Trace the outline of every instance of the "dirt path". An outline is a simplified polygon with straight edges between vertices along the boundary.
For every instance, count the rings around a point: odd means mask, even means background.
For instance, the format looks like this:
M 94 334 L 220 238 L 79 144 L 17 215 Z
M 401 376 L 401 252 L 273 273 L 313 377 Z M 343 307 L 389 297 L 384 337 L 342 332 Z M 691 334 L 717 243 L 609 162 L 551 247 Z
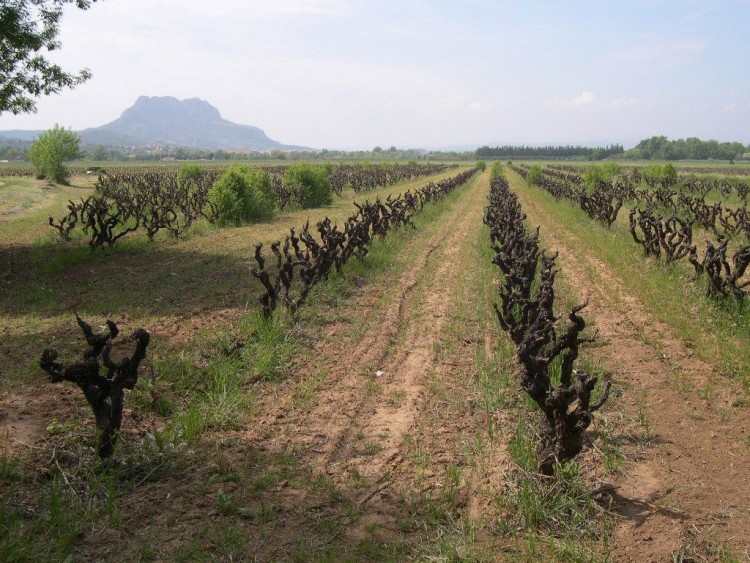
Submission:
M 381 542 L 404 535 L 398 528 L 404 517 L 405 499 L 413 495 L 415 482 L 422 492 L 442 486 L 448 466 L 463 463 L 453 447 L 478 423 L 467 409 L 450 413 L 450 417 L 433 415 L 449 402 L 436 390 L 465 384 L 473 369 L 472 353 L 462 362 L 440 355 L 440 344 L 452 338 L 446 331 L 450 316 L 461 304 L 455 298 L 456 281 L 465 266 L 459 255 L 468 251 L 478 238 L 488 186 L 487 174 L 470 186 L 460 201 L 446 211 L 428 240 L 415 240 L 412 245 L 417 249 L 412 264 L 392 285 L 396 289 L 376 322 L 367 329 L 352 350 L 338 349 L 334 339 L 321 350 L 325 377 L 318 387 L 314 405 L 302 412 L 291 408 L 289 392 L 275 398 L 275 407 L 263 412 L 264 426 L 273 427 L 270 447 L 285 451 L 304 449 L 302 461 L 346 493 L 358 513 L 357 523 L 345 531 L 346 541 L 356 542 L 374 533 Z M 253 440 L 260 439 L 261 433 L 252 431 L 249 436 Z M 415 457 L 431 460 L 429 469 Z M 302 495 L 298 502 L 305 504 L 309 495 Z M 441 438 L 434 441 L 423 437 L 436 435 Z M 465 506 L 468 499 L 454 500 Z
M 530 225 L 541 224 L 544 243 L 548 249 L 559 252 L 559 263 L 575 295 L 591 299 L 584 316 L 594 323 L 605 346 L 593 350 L 593 355 L 612 371 L 614 386 L 622 392 L 617 407 L 626 412 L 632 420 L 617 422 L 627 458 L 626 475 L 616 479 L 610 492 L 615 512 L 621 516 L 614 532 L 614 555 L 620 561 L 667 561 L 675 554 L 685 556 L 704 555 L 719 557 L 723 545 L 729 545 L 734 553 L 746 552 L 750 545 L 750 480 L 747 476 L 749 414 L 747 409 L 734 406 L 736 395 L 710 365 L 694 356 L 689 344 L 676 337 L 673 330 L 650 315 L 638 298 L 637 289 L 627 286 L 611 268 L 587 251 L 585 238 L 554 218 L 517 177 L 511 176 L 511 186 L 518 194 Z

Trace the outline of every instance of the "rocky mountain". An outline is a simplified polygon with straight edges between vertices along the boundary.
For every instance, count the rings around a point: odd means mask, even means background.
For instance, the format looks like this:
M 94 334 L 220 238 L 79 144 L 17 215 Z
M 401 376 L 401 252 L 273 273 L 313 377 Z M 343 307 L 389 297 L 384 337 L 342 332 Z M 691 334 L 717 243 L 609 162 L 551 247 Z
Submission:
M 222 118 L 219 111 L 206 101 L 195 98 L 180 100 L 173 97 L 156 97 L 140 96 L 132 107 L 125 110 L 119 118 L 107 124 L 78 132 L 84 145 L 145 146 L 162 145 L 214 150 L 219 149 L 231 151 L 311 150 L 305 147 L 283 144 L 270 138 L 258 127 L 237 124 Z M 0 131 L 0 135 L 9 138 L 31 140 L 42 131 Z

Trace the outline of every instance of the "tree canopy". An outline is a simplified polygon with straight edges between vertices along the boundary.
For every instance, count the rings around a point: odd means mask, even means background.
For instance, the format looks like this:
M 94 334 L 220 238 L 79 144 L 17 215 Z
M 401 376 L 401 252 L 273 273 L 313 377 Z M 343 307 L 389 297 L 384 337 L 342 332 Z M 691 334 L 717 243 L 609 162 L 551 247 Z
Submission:
M 53 128 L 41 134 L 32 145 L 29 151 L 29 159 L 34 164 L 38 176 L 47 178 L 58 183 L 67 183 L 69 172 L 63 165 L 64 161 L 77 159 L 83 156 L 79 148 L 80 138 L 72 131 L 56 124 Z
M 678 160 L 682 159 L 701 160 L 713 159 L 722 160 L 731 160 L 750 150 L 739 142 L 725 142 L 721 143 L 715 140 L 703 140 L 693 137 L 685 139 L 670 140 L 665 136 L 655 136 L 642 140 L 636 146 L 628 151 L 622 156 L 633 159 Z
M 15 114 L 36 112 L 36 97 L 56 93 L 83 83 L 92 76 L 87 68 L 76 74 L 70 73 L 45 58 L 48 53 L 61 47 L 58 40 L 59 24 L 65 4 L 74 4 L 81 9 L 88 9 L 95 0 L 3 0 L 0 4 L 0 114 L 9 111 Z
M 538 147 L 528 146 L 515 146 L 509 145 L 492 147 L 488 146 L 482 146 L 475 151 L 475 157 L 480 158 L 529 158 L 552 159 L 562 159 L 576 157 L 584 157 L 591 160 L 600 160 L 612 156 L 620 155 L 624 150 L 622 146 L 617 144 L 605 147 L 589 147 L 568 145 L 564 146 L 542 146 Z

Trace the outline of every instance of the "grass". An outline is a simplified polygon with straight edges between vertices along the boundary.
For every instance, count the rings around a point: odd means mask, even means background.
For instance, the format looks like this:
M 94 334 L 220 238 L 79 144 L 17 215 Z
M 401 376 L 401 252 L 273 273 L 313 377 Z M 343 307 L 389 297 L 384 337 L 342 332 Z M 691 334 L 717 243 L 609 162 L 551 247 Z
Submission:
M 632 314 L 634 297 L 648 316 L 641 336 L 668 365 L 662 379 L 681 394 L 693 394 L 701 401 L 689 400 L 682 412 L 676 414 L 677 419 L 698 420 L 710 426 L 715 416 L 723 421 L 731 420 L 734 408 L 722 409 L 716 405 L 735 395 L 741 406 L 746 406 L 748 350 L 743 344 L 750 333 L 747 311 L 732 302 L 705 298 L 703 285 L 689 280 L 691 272 L 680 264 L 665 268 L 651 260 L 645 260 L 621 221 L 609 230 L 598 225 L 574 205 L 557 201 L 541 189 L 528 187 L 516 177 L 513 183 L 530 215 L 554 230 L 554 236 L 569 252 L 571 260 L 577 260 L 585 275 L 579 282 L 604 287 L 604 295 L 613 297 L 613 308 L 624 316 Z M 652 412 L 650 406 L 660 402 L 635 389 L 625 389 L 632 398 L 632 419 L 623 420 L 620 412 L 597 413 L 597 445 L 601 451 L 604 472 L 611 475 L 624 471 L 624 442 L 631 441 L 637 454 L 662 442 L 670 443 L 667 432 L 657 442 L 653 427 L 664 427 L 664 422 L 655 418 L 658 408 Z M 706 546 L 682 548 L 673 554 L 674 560 L 719 560 L 723 548 L 733 558 L 732 550 L 719 544 L 714 554 Z M 683 368 L 693 354 L 713 366 L 720 366 L 723 377 L 711 374 L 703 381 L 689 376 L 692 370 Z M 668 350 L 673 334 L 686 344 L 687 354 Z M 551 548 L 549 541 L 541 537 L 537 544 Z M 584 553 L 569 557 L 575 560 L 589 559 Z M 609 533 L 605 527 L 602 537 L 606 544 Z M 662 331 L 657 321 L 667 324 L 668 330 Z M 626 431 L 614 432 L 614 427 L 626 427 Z M 733 544 L 737 540 L 724 536 L 725 540 Z M 529 495 L 519 495 L 527 504 Z M 606 357 L 603 362 L 615 368 Z M 597 261 L 604 266 L 598 272 Z M 681 359 L 669 362 L 669 356 Z M 534 530 L 543 526 L 536 522 Z M 558 547 L 562 538 L 555 538 Z
M 31 473 L 24 460 L 14 462 L 12 474 L 4 472 L 0 481 L 0 492 L 10 492 L 14 502 L 0 503 L 0 561 L 50 560 L 68 560 L 84 533 L 89 530 L 122 529 L 128 516 L 121 508 L 120 499 L 134 489 L 146 483 L 179 473 L 184 470 L 173 456 L 156 455 L 127 446 L 128 450 L 121 463 L 101 462 L 92 458 L 92 452 L 77 445 L 53 450 L 52 459 L 55 468 L 50 470 L 46 479 L 39 479 Z
M 444 405 L 436 416 L 451 418 L 451 409 L 466 409 L 467 404 L 476 404 L 486 415 L 478 417 L 470 435 L 462 434 L 456 446 L 467 466 L 448 465 L 438 495 L 416 495 L 408 500 L 412 517 L 401 522 L 399 526 L 409 530 L 421 527 L 434 531 L 420 552 L 420 556 L 444 560 L 484 560 L 497 556 L 499 548 L 507 560 L 606 560 L 610 553 L 608 522 L 604 523 L 574 464 L 567 464 L 559 481 L 549 484 L 536 475 L 536 441 L 530 436 L 514 437 L 509 448 L 526 447 L 525 470 L 518 473 L 511 472 L 508 493 L 496 498 L 496 512 L 483 514 L 477 522 L 472 520 L 454 506 L 460 495 L 472 490 L 474 480 L 480 482 L 494 471 L 503 471 L 497 467 L 497 450 L 511 438 L 505 426 L 509 417 L 535 415 L 525 394 L 519 393 L 515 372 L 513 348 L 500 329 L 491 304 L 497 300 L 497 268 L 490 262 L 495 253 L 488 247 L 489 230 L 484 227 L 477 229 L 477 238 L 453 258 L 464 266 L 460 270 L 466 274 L 455 280 L 451 298 L 454 302 L 443 340 L 436 347 L 439 357 L 445 360 L 469 357 L 468 367 L 474 371 L 471 383 L 456 387 L 433 375 L 428 387 L 435 400 Z M 425 472 L 434 466 L 416 436 L 407 436 L 411 464 Z M 619 449 L 612 443 L 610 457 L 611 465 L 621 462 Z M 436 267 L 428 264 L 427 272 L 431 277 Z M 565 527 L 563 533 L 555 530 L 560 527 Z
M 536 437 L 528 425 L 515 420 L 529 418 L 528 403 L 515 382 L 512 347 L 501 333 L 491 305 L 496 299 L 497 268 L 492 265 L 486 227 L 477 228 L 477 237 L 453 256 L 464 275 L 454 281 L 450 318 L 436 350 L 439 359 L 460 358 L 463 362 L 445 374 L 429 373 L 429 394 L 439 418 L 472 413 L 470 428 L 454 433 L 442 447 L 455 453 L 455 459 L 439 465 L 422 435 L 403 436 L 409 450 L 405 463 L 414 469 L 414 493 L 397 500 L 399 537 L 385 539 L 378 524 L 363 526 L 365 535 L 354 542 L 343 539 L 362 515 L 349 496 L 391 478 L 385 474 L 371 484 L 355 468 L 343 468 L 344 482 L 313 474 L 302 462 L 302 452 L 282 450 L 287 437 L 270 427 L 261 447 L 244 444 L 239 452 L 231 436 L 245 428 L 260 395 L 276 396 L 289 391 L 293 408 L 307 412 L 319 402 L 328 372 L 313 354 L 330 325 L 349 327 L 336 335 L 345 345 L 355 343 L 380 320 L 379 316 L 399 288 L 390 286 L 408 266 L 414 250 L 436 228 L 444 211 L 462 202 L 463 187 L 440 204 L 427 208 L 417 219 L 418 230 L 396 231 L 373 247 L 365 262 L 352 261 L 343 274 L 316 288 L 296 323 L 281 313 L 266 321 L 247 305 L 259 291 L 238 274 L 222 281 L 227 264 L 222 262 L 218 275 L 206 274 L 206 263 L 187 266 L 175 254 L 161 271 L 170 277 L 147 277 L 152 261 L 140 266 L 129 262 L 130 250 L 85 262 L 85 266 L 123 259 L 126 268 L 143 268 L 146 282 L 140 301 L 135 300 L 138 321 L 153 319 L 166 332 L 173 327 L 188 331 L 191 316 L 208 315 L 209 323 L 186 340 L 156 342 L 151 355 L 156 381 L 144 377 L 125 403 L 143 416 L 154 416 L 154 424 L 142 443 L 126 443 L 120 455 L 126 460 L 140 447 L 153 464 L 140 466 L 125 488 L 114 479 L 94 506 L 79 507 L 62 484 L 62 503 L 70 503 L 71 534 L 61 536 L 64 546 L 58 549 L 48 527 L 36 534 L 29 531 L 40 516 L 28 522 L 15 513 L 0 521 L 0 530 L 11 532 L 0 546 L 20 543 L 15 553 L 19 559 L 64 559 L 74 550 L 85 553 L 91 546 L 72 532 L 129 525 L 128 497 L 144 478 L 173 486 L 174 496 L 189 494 L 187 502 L 205 503 L 208 518 L 166 546 L 144 532 L 126 538 L 121 549 L 135 559 L 205 560 L 212 559 L 241 560 L 267 542 L 281 544 L 293 527 L 297 538 L 273 555 L 282 560 L 426 560 L 483 561 L 488 559 L 595 561 L 609 558 L 609 523 L 591 502 L 576 464 L 567 464 L 553 484 L 535 476 Z M 509 470 L 503 494 L 494 494 L 495 506 L 476 520 L 470 518 L 465 503 L 468 494 L 489 494 L 480 488 L 484 476 Z M 365 408 L 379 400 L 399 409 L 407 396 L 399 389 L 384 397 L 373 367 L 370 372 L 349 377 L 369 376 Z M 607 472 L 619 472 L 623 461 L 612 431 L 604 423 L 600 440 Z M 363 285 L 380 294 L 365 318 L 351 306 L 351 298 Z M 204 236 L 215 241 L 215 232 L 177 243 L 164 241 L 146 249 L 146 253 L 197 245 Z M 13 462 L 0 462 L 0 474 L 14 491 L 24 478 Z M 374 457 L 383 447 L 362 432 L 356 450 Z M 182 287 L 195 310 L 180 304 L 171 308 L 158 304 L 178 295 Z M 30 341 L 51 326 L 41 310 Z M 433 260 L 427 263 L 423 285 L 429 283 L 440 264 Z M 180 520 L 179 504 L 165 501 L 159 510 L 174 511 L 174 524 Z M 405 306 L 407 312 L 424 297 L 421 285 Z M 492 466 L 506 443 L 512 458 Z M 174 482 L 166 483 L 165 471 L 179 464 Z M 223 352 L 239 340 L 245 345 L 229 357 Z M 211 296 L 209 286 L 215 281 L 227 290 Z M 432 470 L 435 488 L 421 490 Z M 62 266 L 60 273 L 83 266 L 82 262 Z M 107 310 L 107 301 L 91 307 L 101 314 Z M 200 306 L 202 299 L 220 301 L 220 305 Z M 105 281 L 98 291 L 105 294 L 113 287 Z M 403 340 L 408 319 L 400 326 L 399 337 Z M 13 329 L 16 342 L 24 331 Z M 228 319 L 221 316 L 227 310 L 235 311 Z M 30 314 L 20 321 L 28 328 Z
M 307 357 L 312 335 L 346 306 L 346 298 L 365 284 L 385 284 L 409 265 L 407 247 L 435 227 L 443 212 L 460 202 L 463 189 L 423 211 L 416 220 L 417 230 L 397 231 L 375 244 L 364 262 L 353 261 L 343 274 L 316 288 L 300 320 L 294 321 L 282 313 L 266 320 L 247 304 L 257 291 L 242 265 L 244 283 L 238 289 L 234 275 L 227 276 L 225 261 L 214 274 L 203 259 L 193 261 L 184 250 L 218 234 L 212 231 L 177 242 L 164 240 L 150 246 L 136 239 L 112 253 L 91 255 L 71 247 L 60 260 L 39 268 L 40 284 L 49 295 L 36 296 L 33 288 L 14 287 L 15 294 L 0 297 L 1 323 L 10 328 L 8 336 L 16 343 L 28 338 L 28 364 L 20 366 L 6 385 L 15 386 L 30 378 L 41 335 L 58 326 L 61 357 L 71 357 L 81 349 L 82 339 L 73 330 L 68 338 L 69 317 L 51 309 L 98 297 L 98 303 L 75 307 L 84 316 L 109 313 L 111 303 L 118 301 L 117 311 L 129 311 L 128 323 L 120 323 L 124 331 L 138 325 L 167 327 L 190 335 L 173 342 L 155 337 L 148 354 L 154 377 L 146 369 L 135 391 L 126 396 L 126 416 L 145 417 L 149 428 L 142 440 L 134 436 L 122 440 L 115 455 L 127 465 L 142 456 L 153 461 L 153 466 L 143 465 L 127 486 L 120 485 L 121 476 L 102 488 L 101 502 L 82 505 L 67 485 L 56 484 L 47 502 L 42 494 L 31 503 L 38 509 L 50 504 L 69 515 L 69 533 L 63 527 L 55 538 L 49 532 L 59 524 L 38 514 L 30 519 L 6 510 L 2 515 L 0 546 L 10 554 L 0 559 L 64 559 L 81 544 L 81 532 L 96 526 L 121 528 L 131 517 L 124 506 L 145 494 L 135 491 L 145 482 L 161 478 L 176 461 L 190 465 L 195 483 L 190 493 L 211 498 L 220 516 L 271 525 L 282 508 L 272 500 L 282 483 L 291 482 L 350 512 L 342 491 L 311 479 L 296 462 L 274 455 L 258 455 L 244 468 L 224 458 L 212 440 L 220 435 L 230 448 L 232 432 L 243 428 L 255 407 L 257 389 L 267 391 L 294 372 L 299 356 Z M 205 527 L 190 534 L 189 541 L 167 548 L 151 548 L 147 536 L 140 534 L 118 549 L 139 551 L 144 557 L 186 559 L 237 556 L 249 547 L 236 539 L 242 528 L 230 523 L 219 531 L 208 522 Z M 307 409 L 314 405 L 326 372 L 321 366 L 308 375 L 294 380 L 292 402 L 297 408 Z M 3 498 L 29 477 L 15 477 L 14 463 L 6 461 L 0 467 L 9 484 L 2 491 Z M 377 322 L 377 314 L 396 287 L 386 290 L 359 332 Z M 221 303 L 209 306 L 206 328 L 191 329 L 192 318 L 204 315 L 207 309 L 190 310 L 218 299 Z M 316 524 L 324 534 L 339 534 L 342 527 L 329 517 Z M 64 447 L 85 449 L 85 442 L 93 437 L 63 432 L 72 439 Z M 76 288 L 69 287 L 69 275 L 93 270 Z M 238 293 L 230 298 L 213 296 L 217 284 Z M 377 455 L 380 445 L 374 441 L 362 443 L 369 455 Z M 235 310 L 228 318 L 210 319 L 213 310 Z M 82 473 L 77 483 L 90 488 L 96 477 Z M 393 394 L 394 405 L 404 401 L 405 395 Z M 65 465 L 57 478 L 71 477 Z M 362 334 L 356 331 L 346 337 L 354 341 Z M 225 354 L 238 341 L 245 345 Z M 24 256 L 37 260 L 36 249 Z M 26 311 L 26 302 L 35 303 Z
M 85 505 L 75 496 L 70 493 L 59 480 L 55 479 L 40 495 L 39 508 L 39 516 L 30 522 L 20 513 L 4 505 L 0 507 L 0 528 L 3 532 L 4 541 L 0 542 L 0 559 L 8 561 L 65 559 L 84 527 L 88 516 Z
M 551 558 L 562 561 L 605 561 L 609 559 L 611 523 L 607 518 L 602 518 L 602 513 L 584 486 L 575 461 L 558 467 L 558 475 L 552 479 L 540 477 L 536 472 L 537 460 L 538 438 L 525 417 L 519 420 L 509 445 L 509 452 L 517 468 L 509 474 L 510 484 L 498 499 L 506 515 L 501 524 L 501 532 L 512 540 L 515 547 L 524 558 L 545 559 Z
M 90 179 L 78 187 L 55 187 L 46 206 L 0 222 L 0 280 L 5 282 L 0 297 L 0 329 L 7 337 L 16 359 L 2 385 L 22 382 L 36 372 L 36 356 L 50 335 L 60 336 L 68 330 L 73 310 L 88 318 L 111 314 L 116 320 L 125 316 L 148 329 L 168 323 L 175 325 L 193 321 L 198 311 L 204 317 L 210 317 L 228 309 L 255 310 L 255 297 L 260 291 L 260 284 L 248 274 L 256 242 L 269 243 L 286 235 L 290 227 L 300 228 L 308 219 L 312 223 L 326 215 L 340 225 L 354 210 L 352 193 L 338 199 L 327 208 L 284 213 L 270 221 L 244 227 L 221 229 L 198 225 L 184 238 L 176 240 L 160 235 L 153 244 L 139 234 L 121 239 L 114 248 L 92 253 L 82 239 L 60 244 L 47 223 L 47 217 L 64 212 L 66 201 L 90 194 Z M 427 184 L 430 178 L 403 183 L 356 196 L 356 200 L 383 197 Z M 449 172 L 430 179 L 442 178 L 456 173 Z
M 500 270 L 490 263 L 495 252 L 488 248 L 489 232 L 486 227 L 481 234 L 480 257 L 486 273 L 477 275 L 482 285 L 474 290 L 482 294 L 482 310 L 474 312 L 474 316 L 483 320 L 487 329 L 498 335 L 493 346 L 477 348 L 477 379 L 482 406 L 490 412 L 505 412 L 504 424 L 511 427 L 511 432 L 490 425 L 487 432 L 491 444 L 499 440 L 508 444 L 511 467 L 506 473 L 506 487 L 495 499 L 499 516 L 499 531 L 509 560 L 607 561 L 611 555 L 610 530 L 613 524 L 608 517 L 602 518 L 602 513 L 589 493 L 575 461 L 559 466 L 556 477 L 551 479 L 538 475 L 539 438 L 533 428 L 542 421 L 539 409 L 527 395 L 518 389 L 513 345 L 500 328 L 491 305 L 498 301 L 497 287 Z M 618 471 L 623 460 L 619 444 L 615 443 L 611 429 L 599 423 L 599 442 L 605 450 L 603 461 L 607 471 Z M 556 284 L 557 309 L 562 310 L 580 302 L 578 298 L 559 277 Z M 590 360 L 584 347 L 576 368 L 592 373 L 601 371 Z M 559 380 L 560 361 L 549 366 L 552 382 Z M 596 420 L 606 415 L 598 412 Z
M 750 388 L 750 348 L 742 344 L 750 338 L 750 315 L 746 309 L 738 306 L 731 300 L 718 300 L 707 298 L 703 284 L 691 281 L 692 275 L 686 264 L 679 263 L 667 268 L 643 257 L 639 247 L 634 243 L 622 219 L 609 230 L 589 219 L 585 212 L 566 202 L 559 202 L 540 188 L 530 188 L 516 175 L 510 172 L 509 177 L 512 186 L 537 205 L 557 223 L 564 227 L 555 233 L 577 257 L 595 256 L 617 275 L 628 288 L 638 288 L 637 296 L 651 316 L 673 328 L 678 336 L 685 341 L 693 343 L 696 355 L 702 359 L 720 367 L 723 374 L 738 383 L 739 390 L 746 394 Z M 592 276 L 599 277 L 595 270 L 590 270 Z M 598 283 L 607 283 L 599 278 Z

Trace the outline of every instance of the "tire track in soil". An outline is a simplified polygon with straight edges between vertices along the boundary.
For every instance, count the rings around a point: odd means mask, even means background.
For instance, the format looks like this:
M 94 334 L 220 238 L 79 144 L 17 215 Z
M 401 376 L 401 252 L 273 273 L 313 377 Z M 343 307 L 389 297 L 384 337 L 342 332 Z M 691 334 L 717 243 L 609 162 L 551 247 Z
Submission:
M 400 496 L 406 495 L 412 482 L 411 475 L 396 475 L 407 454 L 404 445 L 404 436 L 416 430 L 425 412 L 428 376 L 445 376 L 451 367 L 440 362 L 437 345 L 444 336 L 450 310 L 455 304 L 451 298 L 452 280 L 461 274 L 457 256 L 469 243 L 481 226 L 485 191 L 476 189 L 478 182 L 467 200 L 466 211 L 455 218 L 448 227 L 449 236 L 444 237 L 434 259 L 438 265 L 431 281 L 423 274 L 420 280 L 422 298 L 411 313 L 401 310 L 401 318 L 409 318 L 402 344 L 383 360 L 380 399 L 356 417 L 345 431 L 328 465 L 336 465 L 335 471 L 343 475 L 355 470 L 368 480 L 376 482 L 358 500 L 359 509 L 364 512 L 360 526 L 376 524 L 389 529 L 396 528 L 396 515 L 392 510 Z M 375 456 L 361 449 L 359 434 L 379 439 L 378 445 L 381 449 Z M 390 404 L 382 399 L 399 396 L 398 404 Z
M 357 472 L 367 484 L 351 491 L 353 503 L 358 509 L 359 517 L 355 528 L 347 530 L 347 539 L 356 541 L 365 537 L 364 527 L 375 525 L 382 530 L 397 536 L 398 500 L 409 493 L 415 476 L 410 468 L 398 471 L 408 454 L 403 436 L 417 429 L 423 421 L 428 396 L 427 383 L 429 376 L 455 371 L 455 366 L 440 364 L 436 345 L 443 339 L 449 313 L 456 302 L 452 298 L 452 279 L 462 274 L 458 253 L 478 237 L 488 186 L 487 175 L 475 179 L 461 199 L 441 216 L 439 226 L 427 242 L 414 241 L 423 247 L 410 267 L 395 284 L 400 290 L 383 312 L 381 321 L 367 331 L 351 352 L 336 349 L 322 351 L 332 359 L 326 360 L 326 378 L 318 390 L 317 404 L 306 413 L 291 414 L 283 399 L 266 420 L 277 427 L 276 447 L 293 448 L 300 443 L 307 447 L 302 463 L 312 467 L 343 488 L 350 489 L 352 472 Z M 367 387 L 377 382 L 379 391 L 368 395 Z M 470 423 L 454 423 L 454 429 L 469 427 Z M 307 495 L 302 494 L 298 501 L 303 504 Z M 430 276 L 430 266 L 435 264 L 434 274 Z M 376 377 L 375 370 L 383 371 Z
M 635 417 L 640 405 L 645 405 L 651 437 L 645 452 L 634 447 L 628 453 L 627 476 L 616 479 L 611 494 L 615 512 L 623 517 L 614 530 L 614 555 L 620 561 L 665 561 L 684 546 L 691 544 L 700 551 L 708 546 L 703 540 L 714 543 L 727 542 L 735 548 L 747 549 L 750 524 L 750 481 L 747 477 L 748 449 L 746 443 L 750 417 L 747 410 L 732 408 L 736 394 L 722 386 L 711 401 L 699 396 L 695 390 L 718 376 L 712 366 L 698 358 L 670 327 L 652 317 L 633 291 L 605 264 L 594 256 L 580 251 L 587 248 L 581 237 L 557 221 L 539 204 L 527 195 L 517 179 L 510 179 L 531 225 L 541 224 L 545 248 L 559 252 L 558 262 L 574 292 L 590 302 L 583 315 L 595 324 L 604 347 L 592 349 L 592 354 L 613 370 L 613 384 L 622 391 L 621 406 Z M 722 419 L 716 407 L 733 413 L 730 420 Z M 694 389 L 686 393 L 678 389 L 684 379 Z M 632 436 L 644 430 L 628 428 Z M 616 428 L 627 439 L 626 429 Z

